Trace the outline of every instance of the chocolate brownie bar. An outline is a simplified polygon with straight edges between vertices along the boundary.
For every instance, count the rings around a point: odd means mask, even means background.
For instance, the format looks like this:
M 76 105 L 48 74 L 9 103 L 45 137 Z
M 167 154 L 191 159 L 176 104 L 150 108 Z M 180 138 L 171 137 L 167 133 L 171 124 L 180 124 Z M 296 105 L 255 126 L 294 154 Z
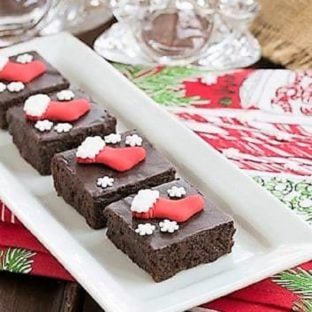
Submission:
M 67 88 L 69 86 L 69 82 L 53 67 L 37 53 L 32 51 L 12 56 L 8 59 L 0 56 L 0 128 L 7 128 L 6 114 L 7 110 L 11 107 L 22 103 L 28 97 L 36 93 L 46 93 Z
M 147 199 L 141 198 L 135 202 L 136 195 L 132 195 L 106 207 L 104 214 L 107 220 L 107 237 L 134 262 L 151 275 L 154 280 L 158 282 L 168 279 L 183 270 L 214 261 L 223 255 L 231 252 L 233 241 L 233 236 L 235 231 L 233 219 L 219 210 L 215 205 L 206 199 L 193 187 L 182 179 L 171 182 L 146 191 L 159 191 L 159 196 L 156 202 L 154 197 L 152 212 L 133 212 L 138 208 L 142 209 Z
M 106 219 L 102 213 L 104 208 L 109 204 L 136 192 L 143 187 L 152 187 L 175 179 L 175 169 L 146 139 L 141 138 L 141 145 L 146 154 L 145 159 L 139 161 L 133 168 L 122 171 L 113 169 L 107 165 L 94 163 L 90 164 L 86 163 L 77 163 L 77 155 L 79 148 L 55 155 L 52 161 L 52 171 L 55 188 L 59 196 L 62 196 L 66 202 L 73 206 L 79 213 L 83 215 L 90 226 L 95 229 L 104 227 L 106 224 Z M 126 146 L 126 139 L 130 137 L 135 138 L 136 131 L 124 132 L 115 143 L 107 143 L 103 150 L 123 153 Z M 131 158 L 126 148 L 125 154 L 120 157 L 127 161 Z M 118 160 L 118 155 L 112 159 L 114 163 Z M 141 137 L 137 136 L 137 140 Z
M 51 173 L 51 161 L 54 154 L 77 147 L 86 137 L 91 135 L 108 134 L 115 131 L 116 125 L 116 119 L 98 105 L 93 103 L 87 95 L 81 91 L 73 88 L 73 91 L 69 90 L 51 93 L 48 97 L 44 95 L 42 100 L 49 99 L 55 104 L 61 116 L 59 116 L 49 108 L 45 111 L 55 113 L 50 116 L 46 113 L 47 119 L 51 118 L 54 121 L 46 120 L 31 120 L 35 117 L 31 116 L 31 119 L 26 118 L 27 113 L 24 112 L 25 107 L 17 106 L 11 107 L 7 113 L 7 118 L 9 125 L 9 131 L 13 137 L 13 141 L 19 150 L 23 158 L 28 162 L 42 175 L 47 175 Z M 61 111 L 59 106 L 65 109 L 65 117 Z M 79 116 L 75 121 L 66 122 L 66 119 L 74 119 Z M 62 102 L 57 102 L 59 96 L 62 98 Z M 41 102 L 42 94 L 39 96 L 39 105 Z M 75 108 L 80 108 L 76 113 Z M 66 116 L 68 112 L 72 116 Z M 57 121 L 60 117 L 63 121 Z M 64 99 L 68 96 L 68 101 Z M 35 100 L 35 105 L 38 104 Z

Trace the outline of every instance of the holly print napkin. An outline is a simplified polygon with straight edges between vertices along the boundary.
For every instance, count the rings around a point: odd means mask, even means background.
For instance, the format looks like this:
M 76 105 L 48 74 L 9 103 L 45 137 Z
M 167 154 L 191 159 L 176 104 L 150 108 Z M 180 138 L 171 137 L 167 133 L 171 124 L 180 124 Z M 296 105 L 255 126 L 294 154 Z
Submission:
M 31 234 L 0 200 L 0 270 L 15 273 L 31 274 L 66 280 L 73 281 L 72 277 L 38 240 Z

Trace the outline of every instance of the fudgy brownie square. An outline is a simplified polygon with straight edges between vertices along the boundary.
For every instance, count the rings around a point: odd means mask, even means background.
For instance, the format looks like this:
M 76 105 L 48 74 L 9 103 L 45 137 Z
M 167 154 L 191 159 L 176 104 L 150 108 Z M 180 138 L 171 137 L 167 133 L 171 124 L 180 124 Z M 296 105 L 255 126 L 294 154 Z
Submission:
M 103 135 L 115 132 L 116 126 L 116 119 L 105 110 L 93 102 L 85 93 L 78 89 L 72 88 L 72 90 L 64 90 L 47 95 L 41 94 L 32 96 L 26 100 L 24 107 L 19 106 L 15 106 L 9 109 L 7 113 L 7 118 L 9 125 L 9 131 L 12 135 L 13 141 L 19 150 L 21 156 L 35 168 L 42 175 L 49 175 L 51 172 L 51 161 L 54 154 L 77 147 L 86 137 L 94 135 Z M 43 109 L 44 120 L 40 120 L 41 117 L 32 110 L 29 104 L 34 104 L 36 111 L 41 104 L 46 104 L 45 101 L 49 102 L 48 107 Z M 27 111 L 34 116 L 27 116 Z
M 46 93 L 67 88 L 69 86 L 69 82 L 53 67 L 36 52 L 31 51 L 6 58 L 0 55 L 0 128 L 7 128 L 6 114 L 7 110 L 11 107 L 22 103 L 28 97 L 36 93 Z
M 143 187 L 152 187 L 175 179 L 175 170 L 171 163 L 162 156 L 146 139 L 141 137 L 134 131 L 130 131 L 122 134 L 114 134 L 105 138 L 106 145 L 103 149 L 104 153 L 102 158 L 105 158 L 105 153 L 115 153 L 111 160 L 113 164 L 78 163 L 77 159 L 77 155 L 82 156 L 81 147 L 55 155 L 52 161 L 52 171 L 55 188 L 59 196 L 62 196 L 66 202 L 73 206 L 79 213 L 83 215 L 90 226 L 95 229 L 101 228 L 106 225 L 106 219 L 103 214 L 103 211 L 108 204 L 121 199 L 136 192 Z M 133 159 L 133 148 L 136 153 L 136 148 L 141 148 L 145 154 L 144 160 L 141 158 L 132 168 L 119 168 L 118 161 L 126 161 L 127 165 L 129 160 Z M 101 138 L 91 138 L 93 139 L 101 141 Z M 96 157 L 102 157 L 100 152 Z
M 235 232 L 233 219 L 219 210 L 215 205 L 206 199 L 193 187 L 184 180 L 178 180 L 147 190 L 140 191 L 137 195 L 132 195 L 110 205 L 103 211 L 107 221 L 107 237 L 134 262 L 151 275 L 154 280 L 158 282 L 168 279 L 180 271 L 194 267 L 198 265 L 214 261 L 223 255 L 230 253 L 233 245 L 233 236 Z M 150 207 L 146 212 L 146 207 Z

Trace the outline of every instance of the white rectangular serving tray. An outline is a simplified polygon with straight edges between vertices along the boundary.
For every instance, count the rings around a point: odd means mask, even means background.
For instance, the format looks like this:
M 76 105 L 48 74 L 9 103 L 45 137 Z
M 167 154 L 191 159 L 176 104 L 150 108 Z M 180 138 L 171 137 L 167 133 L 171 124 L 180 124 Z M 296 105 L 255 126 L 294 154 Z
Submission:
M 166 281 L 159 283 L 153 282 L 149 275 L 135 265 L 106 238 L 105 230 L 93 230 L 87 226 L 83 218 L 60 198 L 57 197 L 52 185 L 52 177 L 42 177 L 22 159 L 6 131 L 0 131 L 0 197 L 25 225 L 50 251 L 107 312 L 171 312 L 184 310 L 214 299 L 256 282 L 273 274 L 299 264 L 312 258 L 312 229 L 276 199 L 228 161 L 220 154 L 157 105 L 153 101 L 89 48 L 69 34 L 64 34 L 38 39 L 2 50 L 1 54 L 9 55 L 33 49 L 37 50 L 72 82 L 84 89 L 102 105 L 112 111 L 127 128 L 136 128 L 145 136 L 179 168 L 180 173 L 220 206 L 225 211 L 234 217 L 237 229 L 233 251 L 230 255 L 225 256 L 213 263 L 200 266 L 180 273 Z

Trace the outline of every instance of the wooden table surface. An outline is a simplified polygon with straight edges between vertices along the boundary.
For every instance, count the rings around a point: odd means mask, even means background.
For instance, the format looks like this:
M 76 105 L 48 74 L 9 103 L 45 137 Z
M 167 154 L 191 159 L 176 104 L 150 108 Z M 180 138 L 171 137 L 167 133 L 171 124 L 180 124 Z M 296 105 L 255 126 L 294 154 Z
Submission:
M 99 312 L 103 311 L 87 293 L 76 283 L 72 283 L 39 277 L 29 276 L 1 272 L 0 275 L 0 312 Z M 94 30 L 78 35 L 80 39 L 90 46 L 98 36 L 114 22 L 113 20 Z M 281 66 L 272 63 L 268 60 L 262 59 L 253 67 L 260 68 L 281 68 Z

